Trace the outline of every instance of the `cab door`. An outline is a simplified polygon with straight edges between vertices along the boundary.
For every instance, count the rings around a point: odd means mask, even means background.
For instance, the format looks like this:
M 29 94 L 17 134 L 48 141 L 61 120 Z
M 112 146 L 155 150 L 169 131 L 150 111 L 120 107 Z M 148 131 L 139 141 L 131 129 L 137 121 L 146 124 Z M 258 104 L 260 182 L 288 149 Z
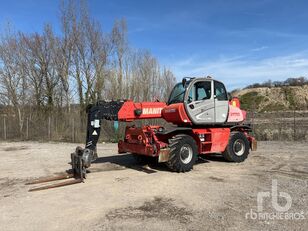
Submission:
M 226 122 L 228 116 L 229 108 L 229 103 L 226 89 L 225 88 L 224 84 L 218 81 L 214 81 L 214 98 L 215 116 L 215 122 L 218 123 L 222 123 Z
M 213 80 L 202 79 L 202 81 L 198 81 L 192 82 L 191 86 L 188 89 L 187 95 L 186 95 L 184 104 L 188 115 L 192 122 L 197 125 L 208 124 L 213 124 L 215 121 L 215 103 L 213 95 Z

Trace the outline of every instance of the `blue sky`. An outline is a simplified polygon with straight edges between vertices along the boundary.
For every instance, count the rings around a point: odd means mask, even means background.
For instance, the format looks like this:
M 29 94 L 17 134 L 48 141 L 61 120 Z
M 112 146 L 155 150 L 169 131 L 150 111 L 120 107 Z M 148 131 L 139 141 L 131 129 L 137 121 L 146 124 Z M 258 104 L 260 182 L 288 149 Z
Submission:
M 92 16 L 101 22 L 104 31 L 110 30 L 115 19 L 124 17 L 127 21 L 129 41 L 135 47 L 148 49 L 159 59 L 161 64 L 170 68 L 180 81 L 182 76 L 203 76 L 210 75 L 225 82 L 229 89 L 240 87 L 256 82 L 261 82 L 269 79 L 276 80 L 283 80 L 290 77 L 308 76 L 308 1 L 302 0 L 261 0 L 257 1 L 247 0 L 219 0 L 205 1 L 158 0 L 154 1 L 138 0 L 113 0 L 107 1 L 89 0 L 89 6 Z M 7 1 L 1 0 L 0 17 L 0 24 L 2 28 L 8 20 L 12 23 L 16 29 L 29 32 L 40 31 L 45 22 L 50 22 L 56 29 L 60 27 L 58 21 L 59 11 L 59 1 L 45 0 L 25 0 L 21 1 L 13 0 Z

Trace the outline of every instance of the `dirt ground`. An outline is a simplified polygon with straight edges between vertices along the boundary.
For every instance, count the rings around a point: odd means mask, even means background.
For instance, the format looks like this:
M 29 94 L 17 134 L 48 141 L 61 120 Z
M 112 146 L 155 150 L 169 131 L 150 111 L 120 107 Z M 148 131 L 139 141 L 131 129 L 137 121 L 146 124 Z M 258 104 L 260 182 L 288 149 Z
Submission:
M 238 164 L 225 162 L 220 156 L 210 156 L 201 158 L 190 173 L 171 173 L 164 165 L 152 166 L 148 169 L 137 164 L 130 154 L 118 155 L 116 144 L 99 144 L 98 149 L 99 159 L 91 167 L 92 173 L 88 175 L 86 182 L 65 187 L 35 192 L 28 192 L 29 186 L 24 184 L 34 178 L 48 175 L 68 169 L 69 155 L 75 148 L 76 144 L 64 143 L 11 142 L 0 142 L 0 230 L 149 230 L 308 230 L 308 143 L 258 142 L 258 151 L 251 153 L 247 160 L 243 163 Z M 257 218 L 252 214 L 257 212 L 257 193 L 262 192 L 269 192 L 273 197 L 272 188 L 272 180 L 277 180 L 278 186 L 278 202 L 281 207 L 287 203 L 281 192 L 289 194 L 292 200 L 291 208 L 285 212 L 289 217 L 272 217 L 267 219 Z M 270 197 L 263 200 L 263 214 L 277 214 Z

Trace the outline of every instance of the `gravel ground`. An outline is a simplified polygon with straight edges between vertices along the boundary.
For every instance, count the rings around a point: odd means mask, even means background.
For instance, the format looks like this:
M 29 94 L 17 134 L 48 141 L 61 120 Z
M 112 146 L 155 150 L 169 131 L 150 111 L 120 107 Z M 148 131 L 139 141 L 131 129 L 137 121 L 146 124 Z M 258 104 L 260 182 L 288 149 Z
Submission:
M 220 156 L 203 156 L 195 166 L 193 171 L 186 173 L 173 173 L 162 165 L 143 167 L 137 164 L 130 154 L 117 155 L 117 144 L 99 144 L 98 150 L 99 158 L 97 162 L 91 166 L 92 173 L 88 175 L 86 182 L 59 188 L 35 192 L 28 192 L 29 186 L 24 184 L 32 179 L 63 171 L 68 168 L 69 154 L 75 149 L 76 144 L 64 143 L 11 142 L 0 142 L 0 230 L 136 230 L 308 230 L 308 143 L 258 142 L 258 151 L 252 152 L 245 162 L 238 164 L 225 162 Z M 261 192 L 267 192 L 272 196 L 264 199 L 262 212 L 257 214 L 257 195 Z M 291 207 L 286 211 L 279 213 L 275 205 L 276 199 L 279 206 L 286 208 L 286 203 L 291 202 Z M 272 184 L 277 181 L 278 187 L 278 197 L 274 196 Z M 286 198 L 285 192 L 291 199 Z

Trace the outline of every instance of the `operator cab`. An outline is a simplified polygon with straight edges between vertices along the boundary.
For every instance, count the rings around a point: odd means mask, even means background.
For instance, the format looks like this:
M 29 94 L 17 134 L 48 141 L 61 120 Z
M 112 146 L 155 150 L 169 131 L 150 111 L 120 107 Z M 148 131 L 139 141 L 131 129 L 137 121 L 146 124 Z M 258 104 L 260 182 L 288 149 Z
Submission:
M 208 77 L 206 78 L 184 78 L 182 82 L 175 85 L 171 93 L 168 101 L 168 105 L 179 103 L 183 103 L 187 117 L 191 120 L 193 124 L 198 125 L 225 123 L 228 117 L 229 105 L 227 92 L 224 84 L 218 81 Z

